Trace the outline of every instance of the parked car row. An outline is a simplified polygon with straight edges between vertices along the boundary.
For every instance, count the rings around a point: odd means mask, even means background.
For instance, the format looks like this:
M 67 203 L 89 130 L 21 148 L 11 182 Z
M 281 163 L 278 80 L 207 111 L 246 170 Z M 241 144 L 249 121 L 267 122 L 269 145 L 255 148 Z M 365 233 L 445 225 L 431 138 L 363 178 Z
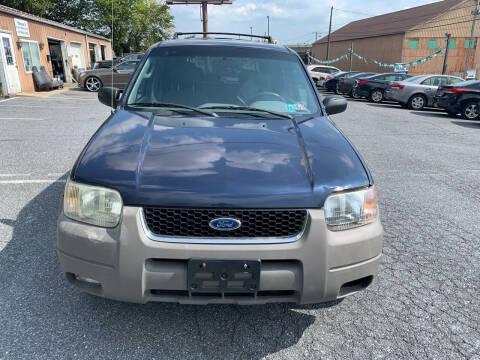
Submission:
M 353 71 L 349 72 L 340 71 L 328 77 L 324 84 L 324 88 L 337 94 L 350 96 L 357 99 L 365 98 L 372 102 L 379 103 L 386 100 L 396 102 L 403 107 L 415 110 L 421 110 L 426 107 L 443 108 L 451 117 L 459 114 L 465 119 L 474 120 L 480 118 L 480 81 L 466 81 L 459 77 L 447 75 L 428 74 L 415 76 L 398 73 L 374 73 Z

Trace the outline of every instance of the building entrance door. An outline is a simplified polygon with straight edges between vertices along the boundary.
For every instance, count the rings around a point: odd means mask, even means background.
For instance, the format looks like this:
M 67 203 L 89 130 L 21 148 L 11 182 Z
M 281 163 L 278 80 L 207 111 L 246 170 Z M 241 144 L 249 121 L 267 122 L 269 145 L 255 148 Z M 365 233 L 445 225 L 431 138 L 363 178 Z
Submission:
M 2 87 L 2 92 L 9 94 L 15 94 L 21 92 L 21 85 L 19 76 L 17 63 L 13 46 L 13 43 L 11 35 L 6 33 L 0 33 L 0 77 L 5 83 Z

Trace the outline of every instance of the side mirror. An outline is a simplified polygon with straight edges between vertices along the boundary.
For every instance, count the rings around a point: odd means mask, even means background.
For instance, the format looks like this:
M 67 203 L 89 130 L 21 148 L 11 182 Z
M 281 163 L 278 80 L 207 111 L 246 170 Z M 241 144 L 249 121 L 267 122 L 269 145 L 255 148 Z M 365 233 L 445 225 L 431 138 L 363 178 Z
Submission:
M 121 92 L 118 88 L 106 87 L 102 87 L 98 92 L 98 100 L 103 104 L 110 107 L 115 108 L 117 107 L 121 93 Z
M 347 100 L 342 96 L 333 95 L 329 96 L 326 96 L 323 101 L 327 114 L 330 115 L 337 114 L 345 111 L 347 107 Z
M 117 73 L 120 71 L 115 67 L 116 66 L 112 67 L 113 72 Z

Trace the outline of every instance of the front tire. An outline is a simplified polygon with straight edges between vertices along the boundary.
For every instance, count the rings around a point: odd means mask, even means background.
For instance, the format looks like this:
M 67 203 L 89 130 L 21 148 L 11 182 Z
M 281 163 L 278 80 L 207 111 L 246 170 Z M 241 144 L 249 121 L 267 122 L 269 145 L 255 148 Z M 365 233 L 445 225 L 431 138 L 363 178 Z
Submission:
M 462 106 L 462 110 L 461 115 L 463 119 L 468 120 L 478 120 L 480 114 L 479 111 L 479 107 L 478 102 L 467 102 Z
M 383 101 L 384 97 L 383 91 L 379 89 L 375 89 L 370 93 L 369 100 L 374 103 L 379 103 Z
M 88 91 L 93 92 L 98 92 L 99 90 L 103 85 L 100 79 L 94 76 L 89 76 L 85 81 L 85 87 Z
M 421 110 L 425 107 L 427 100 L 425 96 L 420 94 L 416 94 L 418 95 L 414 95 L 409 99 L 408 104 L 408 108 L 414 110 Z

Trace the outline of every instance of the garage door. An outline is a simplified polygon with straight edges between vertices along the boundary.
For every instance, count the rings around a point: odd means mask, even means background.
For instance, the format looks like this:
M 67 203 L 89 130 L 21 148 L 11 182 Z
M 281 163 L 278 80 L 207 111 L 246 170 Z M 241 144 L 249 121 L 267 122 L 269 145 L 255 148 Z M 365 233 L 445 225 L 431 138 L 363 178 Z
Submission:
M 82 44 L 72 42 L 70 45 L 71 49 L 72 63 L 74 68 L 76 66 L 79 70 L 83 70 L 86 69 L 85 63 L 84 52 Z

